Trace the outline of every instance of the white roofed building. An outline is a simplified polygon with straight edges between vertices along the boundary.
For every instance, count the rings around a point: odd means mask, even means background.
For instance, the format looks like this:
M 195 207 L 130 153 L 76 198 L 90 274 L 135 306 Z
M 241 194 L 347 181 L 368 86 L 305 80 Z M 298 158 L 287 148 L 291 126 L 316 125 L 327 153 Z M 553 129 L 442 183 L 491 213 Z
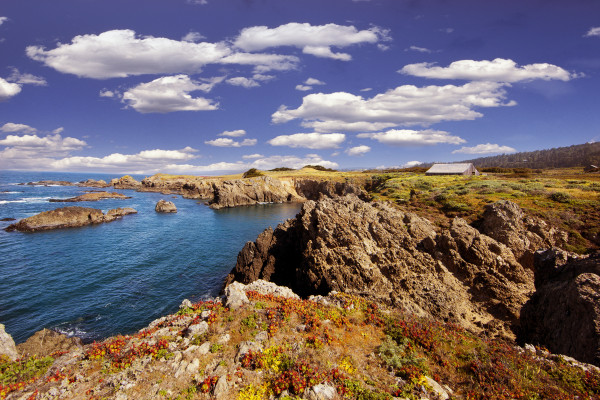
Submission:
M 454 163 L 452 164 L 434 164 L 430 169 L 426 171 L 425 175 L 480 175 L 479 171 L 476 169 L 472 163 Z

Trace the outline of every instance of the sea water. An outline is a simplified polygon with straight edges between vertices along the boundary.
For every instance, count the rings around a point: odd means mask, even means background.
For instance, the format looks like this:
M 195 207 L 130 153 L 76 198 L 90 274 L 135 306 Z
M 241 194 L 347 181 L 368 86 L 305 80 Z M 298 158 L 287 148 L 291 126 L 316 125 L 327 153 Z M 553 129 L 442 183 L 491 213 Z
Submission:
M 122 190 L 59 186 L 18 185 L 23 183 L 47 180 L 83 181 L 89 178 L 109 180 L 120 175 L 0 171 L 0 218 L 14 218 L 18 220 L 45 211 L 73 205 L 100 209 L 104 212 L 116 207 L 132 207 L 139 212 L 109 223 L 33 233 L 5 232 L 4 228 L 13 222 L 0 222 L 0 320 L 18 344 L 40 329 L 50 328 L 66 334 L 82 337 L 85 341 L 98 340 L 112 335 L 133 333 L 162 315 L 175 312 L 183 299 L 197 300 L 218 294 L 226 275 L 235 265 L 237 255 L 247 241 L 253 241 L 260 232 L 269 226 L 273 227 L 296 214 L 301 206 L 297 204 L 268 204 L 217 210 L 212 210 L 199 200 L 184 199 L 180 196 Z M 65 203 L 50 203 L 49 198 L 67 198 L 82 194 L 87 190 L 117 191 L 133 198 L 124 200 L 108 199 L 95 202 Z M 154 207 L 159 199 L 173 201 L 179 211 L 175 214 L 156 213 Z M 144 176 L 133 176 L 139 180 Z

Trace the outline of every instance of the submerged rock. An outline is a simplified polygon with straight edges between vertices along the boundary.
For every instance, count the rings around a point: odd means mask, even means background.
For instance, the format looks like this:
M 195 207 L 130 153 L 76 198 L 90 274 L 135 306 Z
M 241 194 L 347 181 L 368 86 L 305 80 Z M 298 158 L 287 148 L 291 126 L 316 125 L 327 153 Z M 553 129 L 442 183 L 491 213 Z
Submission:
M 63 228 L 78 227 L 94 224 L 109 222 L 128 214 L 137 213 L 137 211 L 131 208 L 119 208 L 108 211 L 106 215 L 100 210 L 86 207 L 70 206 L 40 213 L 34 216 L 23 219 L 14 224 L 9 225 L 5 230 L 10 231 L 34 232 L 48 230 Z
M 566 253 L 552 249 L 536 254 L 535 262 L 536 274 L 536 292 L 523 307 L 521 314 L 521 330 L 518 338 L 520 342 L 542 345 L 554 353 L 563 354 L 573 357 L 580 361 L 600 366 L 600 253 L 596 253 L 585 259 L 570 259 Z
M 317 294 L 325 295 L 333 290 L 352 293 L 389 303 L 415 313 L 457 323 L 475 331 L 487 330 L 491 336 L 497 335 L 514 338 L 513 329 L 518 323 L 520 309 L 534 290 L 532 271 L 521 266 L 507 246 L 481 233 L 459 218 L 454 219 L 448 229 L 439 229 L 427 220 L 411 213 L 404 212 L 382 203 L 366 203 L 353 195 L 334 199 L 324 198 L 316 202 L 308 200 L 297 217 L 280 224 L 275 230 L 267 229 L 259 235 L 255 242 L 248 242 L 238 256 L 236 266 L 227 277 L 226 285 L 234 281 L 248 283 L 258 279 L 264 279 L 290 288 L 302 296 Z
M 170 201 L 166 201 L 162 199 L 157 202 L 157 203 L 155 207 L 155 211 L 157 212 L 164 213 L 176 213 L 177 209 L 174 203 Z

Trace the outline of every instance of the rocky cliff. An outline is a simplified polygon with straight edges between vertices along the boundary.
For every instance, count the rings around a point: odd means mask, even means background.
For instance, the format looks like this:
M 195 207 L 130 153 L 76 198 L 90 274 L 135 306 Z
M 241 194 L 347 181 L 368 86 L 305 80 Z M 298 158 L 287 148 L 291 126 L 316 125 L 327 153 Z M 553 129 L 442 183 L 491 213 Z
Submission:
M 145 178 L 141 182 L 141 186 L 140 191 L 146 191 L 179 194 L 184 198 L 197 199 L 211 199 L 213 196 L 213 183 L 219 182 L 219 179 L 215 179 L 195 177 L 171 177 L 160 174 Z
M 295 189 L 289 182 L 265 176 L 261 177 L 216 182 L 213 182 L 213 198 L 209 203 L 211 208 L 218 209 L 246 205 L 251 205 L 259 203 L 271 203 L 294 202 L 302 201 L 305 199 L 298 195 Z
M 524 306 L 521 315 L 521 328 L 519 339 L 522 342 L 537 344 L 544 346 L 553 352 L 571 356 L 581 361 L 600 366 L 600 253 L 596 253 L 585 259 L 573 259 L 569 255 L 555 249 L 536 253 L 535 261 L 536 279 L 535 278 L 536 292 Z
M 274 230 L 268 229 L 259 235 L 256 242 L 248 242 L 238 256 L 237 264 L 227 278 L 226 284 L 236 281 L 247 283 L 257 279 L 269 280 L 281 285 L 288 286 L 301 295 L 324 294 L 334 290 L 357 294 L 392 304 L 418 314 L 456 323 L 475 331 L 485 330 L 488 334 L 513 338 L 518 322 L 521 308 L 534 291 L 534 276 L 532 270 L 521 265 L 510 248 L 503 243 L 480 232 L 459 218 L 448 221 L 447 228 L 438 228 L 427 220 L 411 213 L 401 211 L 385 204 L 363 202 L 354 195 L 340 198 L 306 202 L 298 216 L 280 225 Z M 507 236 L 523 215 L 516 213 L 511 223 L 501 218 L 496 225 L 491 217 L 497 214 L 491 212 L 483 219 L 483 225 L 500 237 Z M 516 209 L 514 203 L 498 203 L 493 209 L 499 212 L 507 208 Z M 531 225 L 522 225 L 523 233 L 536 234 L 526 229 Z
M 83 207 L 71 206 L 48 211 L 23 219 L 14 224 L 9 225 L 5 230 L 10 231 L 36 232 L 39 231 L 63 228 L 78 227 L 94 224 L 110 222 L 125 215 L 136 213 L 138 212 L 132 208 L 123 208 L 111 209 L 105 215 L 101 210 L 97 209 Z

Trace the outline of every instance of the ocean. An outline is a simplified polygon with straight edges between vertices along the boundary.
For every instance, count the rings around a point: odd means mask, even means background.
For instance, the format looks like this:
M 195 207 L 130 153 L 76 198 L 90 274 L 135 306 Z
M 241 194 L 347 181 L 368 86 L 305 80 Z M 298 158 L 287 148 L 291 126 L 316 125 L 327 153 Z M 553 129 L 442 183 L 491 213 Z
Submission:
M 139 213 L 105 224 L 32 233 L 4 232 L 4 228 L 14 222 L 0 221 L 0 322 L 19 344 L 38 330 L 48 328 L 89 341 L 100 340 L 112 335 L 133 333 L 160 316 L 177 311 L 179 305 L 184 298 L 195 301 L 218 294 L 225 276 L 235 265 L 237 255 L 247 241 L 253 241 L 260 232 L 296 215 L 300 208 L 300 204 L 269 204 L 218 210 L 212 210 L 201 201 L 157 193 L 141 193 L 130 190 L 101 189 L 65 186 L 34 186 L 17 184 L 45 180 L 62 180 L 77 182 L 90 178 L 108 181 L 121 175 L 0 171 L 0 219 L 13 217 L 17 220 L 59 207 L 75 205 L 100 209 L 104 212 L 116 207 L 134 207 Z M 133 198 L 124 200 L 110 199 L 95 202 L 65 203 L 50 203 L 49 198 L 67 198 L 82 194 L 87 190 L 117 191 Z M 158 214 L 154 209 L 156 202 L 161 199 L 173 201 L 178 209 L 177 214 Z M 139 180 L 144 176 L 133 176 Z

